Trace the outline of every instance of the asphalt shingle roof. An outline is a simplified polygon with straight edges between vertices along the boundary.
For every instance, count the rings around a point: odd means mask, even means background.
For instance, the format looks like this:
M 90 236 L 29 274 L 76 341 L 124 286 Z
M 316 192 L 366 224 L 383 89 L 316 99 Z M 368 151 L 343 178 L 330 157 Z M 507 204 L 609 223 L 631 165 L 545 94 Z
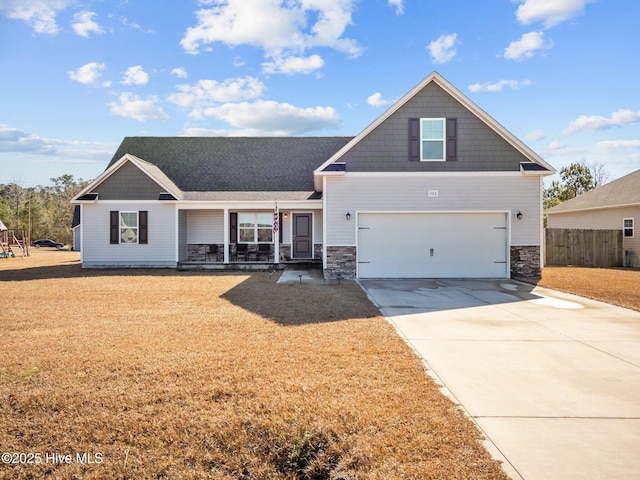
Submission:
M 588 192 L 582 194 L 561 204 L 547 210 L 546 213 L 552 214 L 579 210 L 603 208 L 640 204 L 640 170 L 634 172 Z
M 239 191 L 249 192 L 272 191 L 313 192 L 313 171 L 354 137 L 125 137 L 112 159 L 109 167 L 126 154 L 131 154 L 156 166 L 184 192 Z

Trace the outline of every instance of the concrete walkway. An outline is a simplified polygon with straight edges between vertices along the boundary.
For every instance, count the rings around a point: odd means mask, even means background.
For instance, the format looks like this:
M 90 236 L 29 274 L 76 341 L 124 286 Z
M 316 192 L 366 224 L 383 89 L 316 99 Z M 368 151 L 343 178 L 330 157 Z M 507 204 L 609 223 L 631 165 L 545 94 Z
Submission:
M 486 446 L 501 461 L 510 478 L 530 480 L 611 479 L 640 479 L 640 313 L 570 295 L 504 280 L 362 280 L 361 284 L 406 340 L 425 361 L 431 374 L 444 386 L 444 390 L 475 420 L 487 439 Z
M 313 268 L 307 265 L 287 265 L 286 269 L 281 275 L 277 283 L 325 283 L 323 276 L 323 272 L 321 268 Z

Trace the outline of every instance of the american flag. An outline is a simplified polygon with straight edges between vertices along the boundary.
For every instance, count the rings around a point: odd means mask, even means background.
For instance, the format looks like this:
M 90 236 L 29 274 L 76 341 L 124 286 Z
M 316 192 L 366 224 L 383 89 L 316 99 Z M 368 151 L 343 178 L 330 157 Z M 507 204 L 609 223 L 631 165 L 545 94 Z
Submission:
M 276 233 L 278 232 L 279 228 L 279 215 L 277 203 L 276 201 L 274 210 L 273 227 L 273 232 Z

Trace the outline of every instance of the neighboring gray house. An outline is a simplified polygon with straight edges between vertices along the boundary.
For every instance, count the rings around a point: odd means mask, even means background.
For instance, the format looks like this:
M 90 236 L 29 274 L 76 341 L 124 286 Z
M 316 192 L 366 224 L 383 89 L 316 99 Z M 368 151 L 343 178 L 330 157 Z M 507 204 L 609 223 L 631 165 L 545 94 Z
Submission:
M 499 277 L 539 275 L 542 265 L 542 178 L 555 170 L 442 77 L 434 71 L 356 137 L 191 138 L 187 137 L 126 137 L 105 171 L 72 200 L 81 206 L 82 263 L 84 267 L 173 267 L 191 263 L 214 266 L 260 261 L 274 263 L 303 260 L 321 261 L 327 278 L 427 277 Z
M 640 267 L 640 237 L 635 230 L 636 219 L 640 219 L 640 170 L 639 170 L 583 194 L 547 210 L 548 228 L 623 230 L 623 248 L 629 255 L 625 260 L 626 266 Z

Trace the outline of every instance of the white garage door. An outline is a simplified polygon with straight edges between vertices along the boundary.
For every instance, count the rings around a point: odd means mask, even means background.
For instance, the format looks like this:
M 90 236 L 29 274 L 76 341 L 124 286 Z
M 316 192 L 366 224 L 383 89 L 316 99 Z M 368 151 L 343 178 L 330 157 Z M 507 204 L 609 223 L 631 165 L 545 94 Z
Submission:
M 503 213 L 401 213 L 360 213 L 358 217 L 358 243 L 357 248 L 358 278 L 505 278 L 509 276 L 507 270 L 507 216 Z

